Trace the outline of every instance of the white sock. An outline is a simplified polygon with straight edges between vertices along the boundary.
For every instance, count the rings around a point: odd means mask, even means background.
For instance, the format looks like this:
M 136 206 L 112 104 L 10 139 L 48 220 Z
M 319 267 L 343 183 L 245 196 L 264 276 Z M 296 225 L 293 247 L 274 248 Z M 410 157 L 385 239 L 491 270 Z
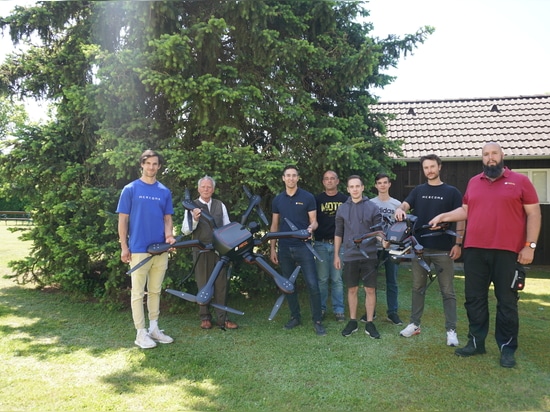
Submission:
M 150 320 L 150 326 L 149 331 L 154 331 L 152 330 L 158 329 L 158 320 Z

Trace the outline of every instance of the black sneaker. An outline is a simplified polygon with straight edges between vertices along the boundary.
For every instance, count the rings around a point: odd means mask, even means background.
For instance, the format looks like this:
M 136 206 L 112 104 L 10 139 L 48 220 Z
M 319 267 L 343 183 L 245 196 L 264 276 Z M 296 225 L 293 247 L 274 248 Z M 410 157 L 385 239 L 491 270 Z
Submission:
M 325 329 L 322 325 L 321 322 L 314 322 L 313 326 L 315 331 L 318 336 L 324 336 L 327 334 Z
M 403 323 L 397 314 L 398 313 L 390 313 L 392 314 L 388 314 L 387 319 L 389 321 L 395 325 L 402 325 Z
M 297 326 L 301 324 L 301 323 L 300 319 L 292 318 L 284 325 L 284 329 L 290 330 Z
M 504 346 L 501 351 L 500 364 L 502 367 L 509 368 L 513 368 L 516 364 L 515 358 L 514 355 L 514 350 L 506 346 Z
M 380 339 L 380 335 L 375 326 L 373 322 L 367 322 L 365 326 L 365 333 L 368 335 L 372 338 L 376 339 Z
M 365 313 L 360 319 L 361 322 L 366 323 L 367 323 L 367 316 Z M 377 316 L 376 311 L 375 311 L 373 316 L 373 320 L 375 320 Z
M 356 320 L 350 320 L 342 332 L 342 336 L 347 337 L 351 335 L 352 333 L 357 332 L 358 328 L 358 325 Z
M 485 346 L 485 342 L 476 342 L 470 338 L 466 346 L 455 350 L 455 355 L 462 357 L 468 357 L 473 356 L 479 354 L 486 354 Z

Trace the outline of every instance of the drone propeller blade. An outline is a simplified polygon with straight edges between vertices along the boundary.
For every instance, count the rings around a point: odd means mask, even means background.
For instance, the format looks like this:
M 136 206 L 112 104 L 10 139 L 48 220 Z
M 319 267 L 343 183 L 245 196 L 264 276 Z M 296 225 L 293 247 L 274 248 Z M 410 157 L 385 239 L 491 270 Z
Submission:
M 269 321 L 273 320 L 281 306 L 285 298 L 285 294 L 280 294 L 280 295 L 276 301 L 268 318 Z
M 239 315 L 244 315 L 244 312 L 232 308 L 224 305 L 214 304 L 216 303 L 210 303 L 209 305 L 216 308 L 221 310 Z
M 241 220 L 241 224 L 243 225 L 247 222 L 248 217 L 253 209 L 260 204 L 261 200 L 261 197 L 257 195 L 253 195 L 253 196 L 249 198 L 249 204 L 247 209 L 242 216 Z
M 431 268 L 430 267 L 423 258 L 418 258 L 418 262 L 423 269 L 424 269 L 429 273 L 431 272 Z
M 153 256 L 152 254 L 141 261 L 125 273 L 128 275 L 130 274 L 136 270 L 141 267 L 149 261 Z
M 297 231 L 299 230 L 297 226 L 290 221 L 289 219 L 285 217 L 284 219 L 291 229 L 293 231 Z
M 214 229 L 218 226 L 216 226 L 214 218 L 209 214 L 208 210 L 203 209 L 199 207 L 196 203 L 189 198 L 186 193 L 186 195 L 182 203 L 182 204 L 186 210 L 191 211 L 196 208 L 198 208 L 202 209 L 201 212 L 200 218 L 206 220 L 212 229 Z M 191 223 L 190 228 L 192 228 L 192 223 L 189 213 L 188 215 L 189 223 Z
M 319 262 L 323 262 L 323 260 L 320 255 L 316 252 L 310 242 L 305 242 L 306 247 L 309 249 L 314 256 L 315 258 L 319 260 Z M 288 218 L 285 217 L 284 219 L 287 223 L 291 229 L 293 231 L 297 231 L 299 230 L 297 226 L 291 222 Z
M 243 190 L 249 199 L 253 197 L 252 193 L 246 185 L 243 185 Z
M 227 264 L 228 260 L 221 258 L 216 264 L 206 284 L 198 291 L 197 296 L 197 303 L 202 304 L 200 305 L 205 305 L 209 303 L 213 296 L 214 288 L 214 284 L 222 270 L 225 265 Z
M 192 302 L 196 303 L 196 296 L 188 293 L 171 289 L 166 289 L 166 292 L 181 298 L 190 302 Z
M 285 296 L 285 294 L 281 294 L 276 301 L 274 306 L 268 318 L 269 321 L 273 320 L 281 306 L 284 300 Z M 294 284 L 299 272 L 301 268 L 299 265 L 294 271 L 288 280 L 293 284 Z
M 269 222 L 264 212 L 258 204 L 255 208 L 256 211 L 258 215 L 265 225 L 268 226 L 269 224 Z
M 271 276 L 279 289 L 283 292 L 289 294 L 294 292 L 294 283 L 288 279 L 281 275 L 272 267 L 260 256 L 255 256 L 255 257 L 251 255 L 244 260 L 250 264 L 255 264 L 259 266 L 265 272 Z

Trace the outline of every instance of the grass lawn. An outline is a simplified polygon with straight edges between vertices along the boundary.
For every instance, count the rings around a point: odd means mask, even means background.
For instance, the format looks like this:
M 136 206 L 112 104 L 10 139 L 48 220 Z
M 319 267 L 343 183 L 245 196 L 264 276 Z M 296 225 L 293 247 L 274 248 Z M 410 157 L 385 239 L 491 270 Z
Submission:
M 487 344 L 487 355 L 461 359 L 454 355 L 454 349 L 446 346 L 441 300 L 435 283 L 428 290 L 421 334 L 408 339 L 397 336 L 401 328 L 385 321 L 385 281 L 380 277 L 377 327 L 382 336 L 380 340 L 369 339 L 363 329 L 347 338 L 341 336 L 342 323 L 337 323 L 330 312 L 325 323 L 328 335 L 320 338 L 313 333 L 306 291 L 301 293 L 303 325 L 291 331 L 282 328 L 289 316 L 286 302 L 273 322 L 266 320 L 276 297 L 260 298 L 230 297 L 230 305 L 245 312 L 244 316 L 231 316 L 241 327 L 236 331 L 200 330 L 196 305 L 166 294 L 162 297 L 165 308 L 159 324 L 176 342 L 149 350 L 141 350 L 133 344 L 135 336 L 130 309 L 113 313 L 98 304 L 75 300 L 57 291 L 35 289 L 31 286 L 19 286 L 4 278 L 0 278 L 0 410 L 91 410 L 137 411 L 142 410 L 245 411 L 343 411 L 358 410 L 503 411 L 550 410 L 550 268 L 532 268 L 520 300 L 520 348 L 517 353 L 518 364 L 513 370 L 499 367 L 499 354 L 491 332 Z M 4 226 L 0 226 L 0 276 L 8 274 L 7 261 L 24 257 L 28 247 Z M 410 271 L 404 264 L 400 269 L 400 317 L 407 321 L 410 313 Z M 459 321 L 458 332 L 461 346 L 466 343 L 467 321 L 463 303 L 463 274 L 457 270 L 456 284 Z M 491 330 L 494 324 L 495 300 L 491 296 Z

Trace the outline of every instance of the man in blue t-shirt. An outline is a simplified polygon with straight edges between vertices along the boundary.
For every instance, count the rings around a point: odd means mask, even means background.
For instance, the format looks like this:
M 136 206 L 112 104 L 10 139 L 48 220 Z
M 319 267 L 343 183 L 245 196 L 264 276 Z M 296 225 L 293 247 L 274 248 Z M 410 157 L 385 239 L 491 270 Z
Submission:
M 121 262 L 129 263 L 132 268 L 149 256 L 146 249 L 150 244 L 166 242 L 172 244 L 176 242 L 173 233 L 173 225 L 172 220 L 173 208 L 171 191 L 155 179 L 162 164 L 162 157 L 152 150 L 147 150 L 140 156 L 140 163 L 142 171 L 141 177 L 125 186 L 121 193 L 117 209 L 119 216 L 118 225 L 119 241 L 121 245 Z M 158 327 L 158 319 L 160 311 L 160 293 L 168 263 L 168 253 L 163 253 L 154 256 L 145 264 L 131 273 L 132 288 L 131 293 L 131 300 L 132 316 L 137 333 L 135 344 L 144 349 L 155 347 L 158 343 L 172 343 L 173 339 L 165 334 Z M 150 328 L 146 330 L 143 300 L 147 285 L 147 303 Z
M 436 215 L 453 210 L 462 205 L 462 195 L 456 188 L 443 182 L 440 177 L 442 160 L 435 154 L 421 157 L 420 161 L 424 174 L 427 179 L 426 183 L 416 186 L 396 210 L 395 215 L 396 220 L 401 221 L 406 218 L 406 212 L 412 209 L 413 214 L 417 216 L 416 229 L 426 225 Z M 417 236 L 415 237 L 424 248 L 424 259 L 427 264 L 434 264 L 442 297 L 448 346 L 459 346 L 456 330 L 457 317 L 456 300 L 454 285 L 454 268 L 453 261 L 461 256 L 462 238 L 444 234 L 440 236 L 423 237 Z M 413 279 L 412 294 L 412 305 L 410 323 L 399 334 L 404 337 L 410 337 L 420 333 L 420 322 L 424 309 L 425 295 L 428 273 L 419 263 L 416 259 L 412 259 L 412 275 Z M 459 235 L 463 235 L 464 229 L 464 220 L 457 223 L 457 231 Z
M 288 219 L 300 230 L 307 229 L 310 234 L 318 227 L 316 216 L 316 201 L 312 194 L 298 187 L 299 174 L 296 166 L 286 166 L 283 171 L 282 179 L 285 184 L 285 190 L 276 196 L 272 203 L 272 209 L 273 215 L 272 219 L 271 232 L 286 231 L 292 230 L 284 219 Z M 299 239 L 286 238 L 271 241 L 271 262 L 280 265 L 283 277 L 289 278 L 297 266 L 301 266 L 301 271 L 305 279 L 309 294 L 312 317 L 315 332 L 320 336 L 327 335 L 322 323 L 321 299 L 314 256 L 306 246 L 304 241 Z M 302 323 L 297 290 L 291 294 L 287 295 L 291 318 L 285 325 L 285 329 L 292 329 Z

